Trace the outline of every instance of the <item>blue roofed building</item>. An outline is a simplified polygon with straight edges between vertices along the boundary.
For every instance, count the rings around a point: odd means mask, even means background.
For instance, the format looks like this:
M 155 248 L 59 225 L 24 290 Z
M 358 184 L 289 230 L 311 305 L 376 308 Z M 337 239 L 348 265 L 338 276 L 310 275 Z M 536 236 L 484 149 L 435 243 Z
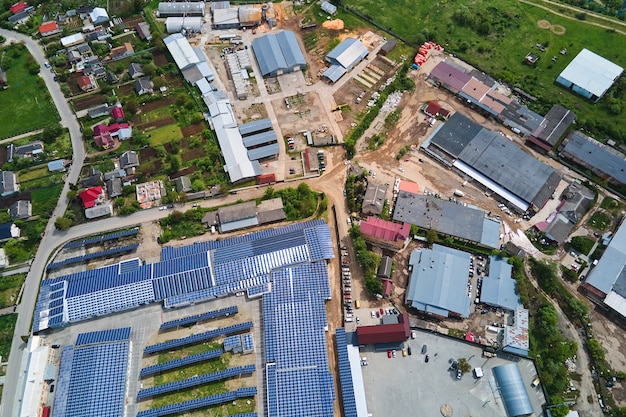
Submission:
M 519 304 L 519 297 L 516 291 L 516 282 L 512 277 L 512 265 L 508 263 L 506 259 L 491 256 L 490 259 L 488 276 L 483 277 L 480 298 L 480 302 L 491 306 L 503 308 L 510 311 L 515 310 Z
M 268 76 L 273 77 L 284 74 L 306 69 L 306 61 L 297 41 L 295 35 L 292 31 L 283 31 L 276 34 L 271 33 L 263 36 L 252 41 L 252 48 L 260 69 L 263 76 Z
M 368 48 L 359 40 L 355 38 L 348 37 L 330 52 L 326 55 L 326 60 L 331 66 L 322 74 L 333 83 L 338 80 L 360 62 L 368 56 L 369 52 Z
M 505 408 L 509 417 L 521 417 L 533 415 L 534 410 L 517 363 L 512 363 L 493 367 L 492 369 L 500 395 L 504 403 Z
M 425 313 L 440 317 L 459 316 L 465 318 L 469 317 L 470 311 L 471 299 L 468 295 L 467 281 L 470 264 L 470 254 L 465 252 L 440 245 L 434 244 L 432 249 L 425 249 L 414 251 L 409 258 L 409 266 L 412 268 L 407 291 L 405 296 L 407 305 Z

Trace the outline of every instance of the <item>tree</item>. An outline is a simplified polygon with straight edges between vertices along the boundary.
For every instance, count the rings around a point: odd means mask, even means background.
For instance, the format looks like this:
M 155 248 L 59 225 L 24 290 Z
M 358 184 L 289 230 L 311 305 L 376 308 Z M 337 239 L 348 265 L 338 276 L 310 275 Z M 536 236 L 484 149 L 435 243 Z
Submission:
M 471 366 L 467 360 L 466 358 L 460 358 L 457 360 L 458 364 L 458 368 L 463 374 L 468 373 L 471 371 Z
M 206 185 L 204 181 L 201 179 L 197 179 L 193 181 L 191 186 L 194 192 L 198 192 L 203 190 L 206 189 Z
M 68 218 L 64 217 L 58 217 L 55 221 L 55 227 L 59 230 L 64 231 L 68 229 L 72 226 L 72 220 Z
M 438 238 L 437 232 L 433 229 L 429 229 L 426 233 L 426 237 L 429 245 L 431 245 L 436 242 L 437 242 Z
M 94 136 L 94 133 L 92 128 L 90 127 L 85 127 L 82 132 L 84 140 L 86 141 L 90 141 L 93 140 Z
M 142 67 L 143 73 L 147 76 L 152 77 L 156 74 L 157 70 L 157 69 L 156 65 L 152 63 L 148 63 Z
M 47 144 L 52 143 L 60 136 L 63 134 L 63 129 L 59 123 L 44 127 L 42 134 L 42 141 Z
M 76 190 L 74 190 L 70 189 L 67 194 L 67 198 L 70 202 L 74 202 L 77 198 L 78 194 Z

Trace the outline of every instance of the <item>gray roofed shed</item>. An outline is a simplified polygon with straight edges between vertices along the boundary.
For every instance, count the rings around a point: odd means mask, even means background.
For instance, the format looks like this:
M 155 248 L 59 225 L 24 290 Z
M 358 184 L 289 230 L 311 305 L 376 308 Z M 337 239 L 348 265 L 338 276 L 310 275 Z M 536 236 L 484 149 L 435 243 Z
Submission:
M 336 64 L 340 65 L 348 71 L 352 68 L 369 54 L 369 51 L 365 45 L 355 38 L 348 37 L 326 55 L 326 60 L 332 64 Z
M 266 131 L 272 129 L 272 124 L 270 118 L 266 118 L 258 120 L 239 125 L 239 130 L 242 136 L 244 137 L 255 133 L 260 132 Z
M 381 278 L 389 278 L 391 277 L 392 265 L 392 259 L 388 256 L 383 256 L 379 265 L 379 267 L 377 271 L 377 276 Z
M 9 210 L 9 214 L 12 220 L 21 219 L 25 219 L 31 217 L 32 213 L 32 206 L 30 200 L 18 200 L 10 206 Z
M 257 210 L 256 204 L 254 201 L 250 201 L 225 207 L 218 209 L 219 227 L 221 233 L 222 233 L 247 227 L 258 225 Z
M 279 221 L 286 219 L 286 214 L 284 210 L 282 199 L 279 197 L 273 199 L 261 201 L 257 207 L 258 213 L 258 220 L 259 224 L 264 224 Z
M 490 257 L 489 270 L 489 275 L 483 278 L 480 297 L 481 303 L 485 303 L 492 306 L 499 307 L 512 311 L 516 309 L 519 303 L 519 298 L 516 291 L 516 283 L 512 276 L 512 265 L 508 264 L 507 260 L 502 258 Z
M 386 185 L 378 184 L 371 181 L 368 183 L 364 198 L 363 200 L 361 212 L 365 214 L 369 214 L 378 215 L 382 213 L 382 211 L 386 197 L 388 188 Z
M 277 139 L 276 132 L 272 130 L 258 133 L 248 136 L 243 137 L 244 146 L 249 149 L 263 144 L 269 144 L 276 143 Z
M 554 105 L 545 116 L 542 122 L 533 133 L 533 136 L 539 140 L 548 144 L 554 146 L 576 119 L 576 114 L 573 112 L 559 105 Z
M 274 143 L 269 145 L 257 148 L 249 149 L 247 153 L 250 160 L 252 161 L 276 156 L 279 152 L 279 147 L 278 143 Z
M 298 44 L 295 35 L 292 31 L 283 31 L 277 34 L 268 34 L 252 41 L 252 48 L 260 69 L 263 76 L 276 76 L 285 73 L 289 73 L 298 70 L 302 70 L 306 68 L 306 61 Z

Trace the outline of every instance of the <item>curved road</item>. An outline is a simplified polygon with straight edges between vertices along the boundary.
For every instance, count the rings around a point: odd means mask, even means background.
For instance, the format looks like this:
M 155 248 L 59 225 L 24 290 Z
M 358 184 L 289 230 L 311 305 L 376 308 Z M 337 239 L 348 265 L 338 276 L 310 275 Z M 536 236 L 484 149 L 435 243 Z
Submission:
M 24 43 L 31 54 L 42 67 L 40 74 L 47 86 L 61 119 L 61 124 L 69 130 L 73 152 L 73 162 L 57 205 L 48 223 L 44 235 L 24 284 L 22 299 L 16 310 L 18 316 L 7 369 L 6 380 L 12 382 L 4 386 L 0 414 L 4 416 L 18 415 L 14 412 L 14 403 L 21 365 L 24 350 L 26 346 L 20 336 L 29 334 L 32 320 L 32 316 L 41 277 L 48 258 L 56 246 L 60 236 L 55 229 L 54 222 L 57 217 L 63 216 L 67 206 L 67 201 L 66 197 L 70 183 L 76 183 L 85 157 L 83 142 L 80 127 L 61 91 L 59 84 L 54 81 L 54 75 L 44 68 L 46 57 L 40 45 L 32 39 L 21 34 L 0 28 L 0 34 L 9 40 Z

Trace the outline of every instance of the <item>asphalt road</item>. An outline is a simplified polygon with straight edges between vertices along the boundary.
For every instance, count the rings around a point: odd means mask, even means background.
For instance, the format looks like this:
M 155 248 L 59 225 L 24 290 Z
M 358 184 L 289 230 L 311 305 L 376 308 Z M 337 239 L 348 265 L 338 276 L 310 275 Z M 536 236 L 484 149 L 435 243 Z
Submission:
M 42 70 L 40 74 L 44 80 L 61 118 L 61 124 L 69 130 L 73 152 L 73 162 L 57 205 L 49 221 L 44 235 L 25 281 L 23 295 L 20 303 L 17 308 L 18 317 L 7 368 L 6 381 L 17 381 L 23 355 L 26 345 L 19 336 L 30 334 L 33 310 L 38 292 L 38 286 L 48 258 L 62 237 L 55 231 L 54 222 L 57 217 L 63 216 L 67 206 L 67 200 L 66 196 L 69 189 L 69 183 L 76 183 L 84 160 L 85 154 L 80 127 L 63 94 L 58 83 L 54 81 L 54 75 L 43 66 L 46 59 L 44 52 L 39 44 L 32 39 L 21 34 L 0 28 L 0 35 L 4 36 L 9 41 L 18 41 L 24 43 L 37 62 L 41 65 Z M 14 408 L 17 383 L 12 383 L 4 386 L 3 390 L 1 415 L 5 416 L 16 415 Z

